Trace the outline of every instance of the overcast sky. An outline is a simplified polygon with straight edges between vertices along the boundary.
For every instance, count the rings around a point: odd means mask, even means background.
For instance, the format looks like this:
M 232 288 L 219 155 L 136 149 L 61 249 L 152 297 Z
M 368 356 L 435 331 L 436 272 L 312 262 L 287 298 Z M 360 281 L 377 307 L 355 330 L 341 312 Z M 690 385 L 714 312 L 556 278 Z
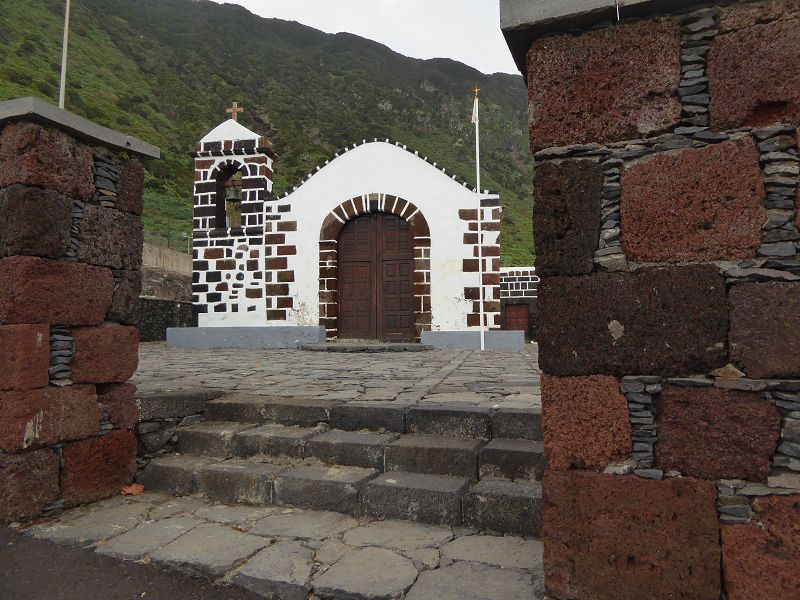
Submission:
M 380 42 L 405 55 L 420 58 L 448 57 L 463 62 L 485 73 L 503 72 L 518 73 L 499 28 L 499 0 L 214 0 L 220 2 L 239 4 L 258 15 L 296 21 L 330 33 L 345 31 Z

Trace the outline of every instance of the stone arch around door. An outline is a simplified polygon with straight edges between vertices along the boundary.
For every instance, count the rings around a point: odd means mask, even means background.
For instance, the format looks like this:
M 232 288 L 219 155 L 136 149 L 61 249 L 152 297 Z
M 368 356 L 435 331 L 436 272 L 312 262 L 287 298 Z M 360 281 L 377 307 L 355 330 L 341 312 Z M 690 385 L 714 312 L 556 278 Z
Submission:
M 413 240 L 414 286 L 414 309 L 415 337 L 419 338 L 422 331 L 430 330 L 432 321 L 431 308 L 430 249 L 431 242 L 429 225 L 423 214 L 413 203 L 395 196 L 383 194 L 371 194 L 353 198 L 344 202 L 332 210 L 323 221 L 320 234 L 319 263 L 319 301 L 320 325 L 325 327 L 328 339 L 338 337 L 338 283 L 339 279 L 338 266 L 338 243 L 339 235 L 346 224 L 357 217 L 374 213 L 384 213 L 397 216 L 409 223 Z

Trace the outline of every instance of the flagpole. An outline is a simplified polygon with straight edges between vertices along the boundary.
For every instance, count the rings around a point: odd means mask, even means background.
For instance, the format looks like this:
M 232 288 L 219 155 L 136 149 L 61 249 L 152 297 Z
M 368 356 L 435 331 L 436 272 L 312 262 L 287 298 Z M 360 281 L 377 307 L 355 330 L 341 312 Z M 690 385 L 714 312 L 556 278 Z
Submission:
M 67 60 L 68 50 L 69 25 L 70 15 L 70 0 L 66 0 L 65 15 L 65 22 L 64 26 L 62 50 L 61 72 L 59 98 L 59 108 L 64 109 L 65 105 L 66 79 Z
M 479 285 L 479 312 L 480 350 L 485 350 L 485 323 L 483 272 L 483 226 L 481 192 L 480 146 L 479 103 L 479 97 L 480 89 L 476 86 L 473 91 L 474 93 L 474 115 L 476 143 L 476 172 L 478 203 L 478 263 Z

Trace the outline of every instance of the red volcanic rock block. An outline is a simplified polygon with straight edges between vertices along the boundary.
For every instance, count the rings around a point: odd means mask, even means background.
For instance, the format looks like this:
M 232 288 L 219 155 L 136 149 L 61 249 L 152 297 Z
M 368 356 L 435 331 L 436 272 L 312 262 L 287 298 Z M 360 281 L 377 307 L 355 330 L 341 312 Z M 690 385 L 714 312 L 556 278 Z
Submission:
M 131 384 L 106 384 L 98 386 L 98 399 L 102 406 L 108 411 L 109 419 L 114 426 L 126 429 L 133 427 L 138 422 L 140 414 L 138 405 L 134 397 L 136 390 L 136 386 Z
M 21 390 L 45 387 L 49 384 L 50 338 L 49 327 L 45 325 L 9 325 L 0 327 L 0 390 Z
M 558 472 L 549 471 L 544 478 L 544 567 L 548 594 L 560 599 L 627 600 L 683 598 L 697 600 L 718 600 L 720 593 L 720 549 L 716 505 L 716 489 L 714 483 L 688 478 L 679 478 L 657 481 L 631 476 L 623 477 L 578 471 Z
M 56 499 L 59 494 L 59 459 L 55 452 L 46 449 L 17 455 L 0 454 L 0 523 L 28 519 L 39 515 L 44 507 Z
M 536 269 L 541 276 L 587 274 L 592 272 L 594 252 L 598 244 L 603 177 L 603 172 L 598 163 L 587 160 L 572 160 L 559 163 L 546 162 L 537 167 L 534 182 L 534 237 L 536 241 Z
M 543 38 L 534 42 L 527 54 L 531 148 L 535 152 L 547 147 L 594 142 L 609 142 L 635 138 L 673 128 L 680 122 L 681 110 L 677 95 L 681 74 L 680 55 L 680 29 L 672 19 L 642 21 L 610 27 L 576 36 L 570 34 Z
M 661 154 L 634 164 L 623 171 L 621 179 L 622 246 L 629 258 L 638 262 L 686 262 L 754 258 L 761 243 L 763 225 L 766 219 L 764 204 L 765 193 L 757 149 L 752 139 L 748 136 L 741 139 L 676 153 Z
M 539 290 L 539 361 L 544 372 L 560 376 L 602 374 L 624 375 L 657 374 L 676 376 L 708 372 L 727 363 L 728 309 L 724 281 L 714 266 L 697 265 L 642 270 L 627 274 L 600 273 L 589 276 L 544 278 Z
M 74 346 L 74 355 L 72 363 L 72 379 L 77 383 L 124 383 L 132 376 L 138 365 L 138 330 L 134 327 L 111 324 L 107 324 L 97 327 L 77 329 L 73 332 Z
M 800 597 L 800 569 L 798 565 L 800 554 L 800 494 L 795 496 L 758 498 L 753 501 L 754 516 L 749 524 L 722 526 L 722 538 L 723 560 L 726 588 L 729 600 L 787 599 Z
M 15 453 L 64 441 L 84 438 L 98 433 L 100 422 L 100 412 L 94 386 L 76 386 L 48 387 L 35 390 L 0 392 L 0 413 L 3 417 L 0 421 L 0 449 L 5 452 Z
M 61 475 L 61 492 L 67 506 L 72 506 L 97 500 L 117 494 L 123 486 L 129 484 L 136 469 L 136 437 L 134 432 L 115 430 L 106 435 L 85 440 L 63 447 L 63 469 Z
M 543 374 L 541 383 L 542 389 L 542 425 L 544 436 L 544 448 L 549 468 L 563 471 L 572 467 L 602 469 L 612 462 L 626 459 L 631 453 L 631 430 L 627 400 L 620 391 L 619 382 L 615 377 L 605 376 L 573 377 L 559 377 Z
M 50 258 L 59 258 L 65 255 L 69 245 L 72 220 L 72 201 L 53 191 L 17 185 L 0 190 L 0 256 L 23 255 L 32 255 Z
M 116 208 L 124 212 L 136 215 L 141 215 L 143 211 L 143 202 L 144 170 L 142 164 L 137 160 L 130 159 L 123 161 L 120 165 L 120 181 L 118 187 L 118 192 L 116 202 Z
M 716 129 L 725 129 L 743 126 L 763 126 L 778 122 L 790 122 L 800 126 L 800 6 L 795 2 L 770 2 L 757 6 L 742 4 L 724 10 L 720 17 L 721 31 L 710 44 L 708 73 L 711 98 L 710 109 L 712 126 Z M 762 21 L 778 17 L 770 22 Z
M 139 270 L 142 261 L 143 227 L 140 218 L 108 207 L 85 205 L 80 225 L 81 241 L 76 254 L 79 261 L 118 269 Z
M 126 324 L 136 324 L 138 304 L 142 289 L 142 275 L 140 271 L 120 271 L 119 281 L 115 283 L 111 307 L 107 319 L 111 321 L 115 321 Z
M 656 464 L 665 471 L 676 470 L 688 476 L 709 479 L 740 479 L 765 482 L 770 469 L 770 461 L 779 440 L 781 428 L 781 415 L 775 406 L 755 393 L 715 388 L 693 388 L 665 386 L 658 403 L 658 441 L 655 447 Z
M 89 325 L 102 323 L 111 304 L 113 288 L 112 274 L 108 269 L 60 260 L 47 260 L 35 257 L 15 256 L 0 259 L 0 323 L 43 323 L 63 325 Z
M 62 131 L 46 128 L 36 124 L 24 122 L 7 125 L 0 133 L 0 187 L 6 187 L 16 183 L 50 189 L 71 198 L 87 200 L 94 194 L 92 150 L 87 146 L 78 143 Z
M 750 378 L 767 378 L 771 377 L 800 378 L 800 283 L 747 283 L 732 287 L 730 294 L 731 320 L 730 337 L 731 358 Z

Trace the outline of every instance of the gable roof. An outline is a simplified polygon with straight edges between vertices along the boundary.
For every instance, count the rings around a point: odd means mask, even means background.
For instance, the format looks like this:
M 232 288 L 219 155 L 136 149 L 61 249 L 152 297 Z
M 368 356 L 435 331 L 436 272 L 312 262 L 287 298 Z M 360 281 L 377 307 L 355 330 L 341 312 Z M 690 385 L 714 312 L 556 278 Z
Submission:
M 232 119 L 228 119 L 216 127 L 200 140 L 200 143 L 231 141 L 256 140 L 257 143 L 260 136 Z

